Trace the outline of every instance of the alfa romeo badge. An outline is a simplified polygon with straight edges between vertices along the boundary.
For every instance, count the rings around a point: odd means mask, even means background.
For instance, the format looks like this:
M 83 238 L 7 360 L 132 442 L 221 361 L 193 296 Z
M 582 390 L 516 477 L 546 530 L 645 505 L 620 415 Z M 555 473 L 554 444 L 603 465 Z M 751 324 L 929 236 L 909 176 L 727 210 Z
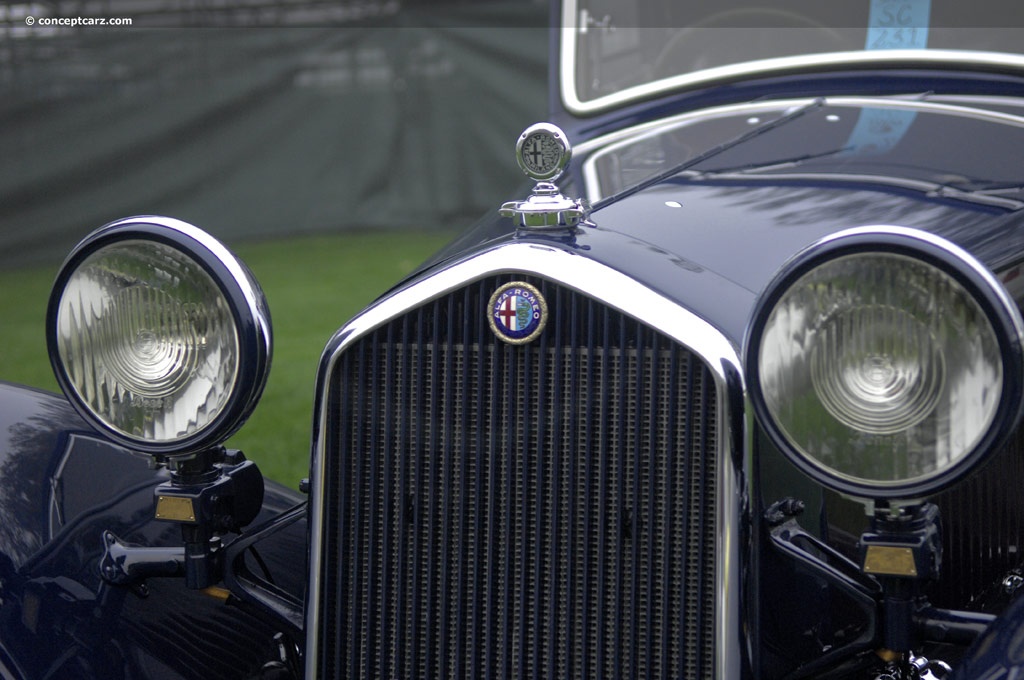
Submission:
M 571 157 L 571 150 L 567 137 L 561 129 L 549 123 L 538 123 L 526 129 L 521 135 L 516 146 L 517 161 L 525 174 L 537 181 L 553 181 L 563 173 Z
M 501 285 L 491 297 L 489 305 L 489 321 L 491 329 L 499 339 L 511 344 L 523 344 L 531 342 L 541 333 L 547 322 L 548 310 L 546 301 L 538 289 L 527 283 L 516 281 Z

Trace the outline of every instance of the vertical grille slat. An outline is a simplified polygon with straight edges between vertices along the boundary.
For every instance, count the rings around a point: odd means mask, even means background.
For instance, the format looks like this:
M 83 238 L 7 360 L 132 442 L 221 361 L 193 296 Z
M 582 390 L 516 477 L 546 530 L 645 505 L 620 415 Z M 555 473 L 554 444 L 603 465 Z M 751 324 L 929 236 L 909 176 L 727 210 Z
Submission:
M 714 675 L 717 404 L 716 386 L 706 366 L 686 348 L 592 298 L 549 281 L 527 278 L 547 298 L 551 316 L 546 331 L 531 344 L 516 347 L 497 340 L 486 323 L 490 294 L 511 275 L 480 280 L 426 304 L 358 339 L 340 356 L 330 379 L 325 474 L 324 558 L 320 568 L 318 666 L 323 678 L 710 678 Z
M 377 413 L 383 411 L 384 416 L 381 420 L 383 427 L 378 446 L 383 447 L 384 487 L 380 519 L 384 536 L 391 536 L 397 521 L 391 509 L 395 507 L 394 488 L 394 463 L 395 451 L 388 439 L 388 433 L 396 431 L 395 410 L 382 408 L 382 404 L 375 398 L 374 409 Z M 377 548 L 381 565 L 380 598 L 371 604 L 375 611 L 377 626 L 376 633 L 386 650 L 391 647 L 391 626 L 387 616 L 382 615 L 380 603 L 388 600 L 391 592 L 391 580 L 395 566 L 394 554 L 386 545 L 381 545 Z M 394 344 L 394 330 L 389 327 L 385 353 L 385 375 L 396 376 L 402 375 L 396 365 L 398 354 Z M 378 386 L 378 394 L 383 391 L 383 404 L 393 403 L 396 393 L 395 378 Z M 385 671 L 384 655 L 379 649 L 373 664 L 374 673 L 379 676 Z
M 1024 427 L 1018 427 L 1000 452 L 975 474 L 934 498 L 942 517 L 942 577 L 933 589 L 930 598 L 938 606 L 954 609 L 980 609 L 994 613 L 1005 607 L 1009 597 L 1002 583 L 1011 571 L 1019 572 L 1024 566 L 1024 497 L 1020 495 L 1018 481 L 1024 478 Z M 978 517 L 985 517 L 985 522 L 979 522 Z

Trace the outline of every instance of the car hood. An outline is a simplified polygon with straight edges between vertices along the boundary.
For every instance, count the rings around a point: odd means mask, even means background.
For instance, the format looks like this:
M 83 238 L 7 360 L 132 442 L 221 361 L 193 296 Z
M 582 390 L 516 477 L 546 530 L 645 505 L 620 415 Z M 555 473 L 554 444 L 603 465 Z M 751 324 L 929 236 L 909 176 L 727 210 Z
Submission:
M 814 242 L 841 230 L 882 225 L 915 228 L 938 234 L 969 251 L 997 273 L 1018 265 L 1024 248 L 1024 171 L 1013 150 L 1024 147 L 1024 106 L 1016 99 L 922 102 L 885 98 L 843 98 L 760 103 L 687 113 L 656 127 L 648 126 L 584 144 L 578 167 L 582 193 L 595 203 L 592 231 L 620 234 L 645 245 L 644 252 L 664 252 L 702 272 L 711 272 L 755 298 L 788 258 Z M 591 256 L 612 260 L 617 267 L 642 278 L 651 276 L 639 248 L 630 259 L 595 248 Z M 661 287 L 685 304 L 693 304 L 696 297 L 663 282 Z M 737 336 L 746 320 L 721 320 Z
M 825 178 L 806 177 L 788 182 L 777 179 L 667 183 L 653 187 L 600 209 L 592 218 L 598 229 L 620 232 L 674 254 L 721 275 L 754 294 L 759 293 L 783 263 L 801 249 L 833 233 L 855 227 L 882 225 L 916 228 L 939 234 L 970 251 L 995 270 L 1011 263 L 1002 261 L 1011 252 L 1019 252 L 1024 245 L 1020 212 L 889 189 L 881 189 L 851 182 L 842 187 Z
M 880 225 L 916 228 L 938 234 L 967 250 L 998 274 L 1018 266 L 1024 247 L 1024 170 L 1015 151 L 1024 147 L 1024 100 L 1006 97 L 933 100 L 847 97 L 809 100 L 770 101 L 696 111 L 584 141 L 574 150 L 573 181 L 562 186 L 565 195 L 586 197 L 594 204 L 590 224 L 568 237 L 514 229 L 510 220 L 486 221 L 441 252 L 427 267 L 464 257 L 509 239 L 553 241 L 623 272 L 709 320 L 738 345 L 742 339 L 753 303 L 777 270 L 798 251 L 829 235 L 847 229 Z

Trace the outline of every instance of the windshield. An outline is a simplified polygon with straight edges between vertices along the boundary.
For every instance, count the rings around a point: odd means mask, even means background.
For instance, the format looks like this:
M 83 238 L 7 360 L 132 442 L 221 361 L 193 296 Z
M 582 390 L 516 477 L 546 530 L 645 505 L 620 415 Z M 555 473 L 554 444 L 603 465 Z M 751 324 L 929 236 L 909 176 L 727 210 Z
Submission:
M 844 97 L 754 102 L 682 114 L 663 120 L 661 125 L 625 135 L 587 155 L 581 166 L 586 193 L 595 208 L 656 184 L 741 182 L 746 186 L 786 179 L 800 184 L 882 186 L 1017 210 L 1024 207 L 1022 168 L 1015 154 L 1005 154 L 1005 149 L 1024 148 L 1024 109 L 1018 101 L 993 98 L 935 96 L 924 98 Z M 947 145 L 935 142 L 944 139 L 971 140 L 970 150 L 951 154 Z
M 778 68 L 794 69 L 825 68 L 830 64 L 875 63 L 881 60 L 906 59 L 945 61 L 958 60 L 984 64 L 1009 62 L 1022 69 L 1024 65 L 1024 3 L 1001 0 L 847 0 L 840 2 L 810 0 L 564 0 L 561 61 L 563 98 L 570 111 L 585 113 L 620 104 L 666 89 L 699 86 Z

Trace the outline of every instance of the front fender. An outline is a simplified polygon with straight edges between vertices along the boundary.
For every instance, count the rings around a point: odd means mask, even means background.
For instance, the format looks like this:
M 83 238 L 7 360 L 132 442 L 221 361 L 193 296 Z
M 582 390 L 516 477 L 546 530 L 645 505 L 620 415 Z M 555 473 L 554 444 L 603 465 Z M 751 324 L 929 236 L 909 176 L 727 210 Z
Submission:
M 31 560 L 39 557 L 41 552 L 56 536 L 90 509 L 107 503 L 129 488 L 155 479 L 145 459 L 105 442 L 81 419 L 63 396 L 0 382 L 0 560 L 9 568 L 20 570 Z
M 989 627 L 986 631 L 972 646 L 964 662 L 959 665 L 950 680 L 1007 680 L 1021 676 L 1024 671 L 1024 597 L 1018 597 Z
M 98 565 L 104 549 L 103 534 L 109 531 L 128 544 L 150 547 L 182 545 L 180 525 L 154 519 L 154 488 L 170 479 L 167 471 L 152 469 L 149 457 L 112 444 L 88 426 L 62 396 L 0 382 L 0 678 L 74 677 L 83 679 L 150 680 L 157 678 L 254 678 L 289 645 L 274 636 L 283 631 L 279 617 L 231 597 L 187 589 L 182 577 L 150 578 L 144 587 L 111 586 L 101 582 Z M 258 544 L 261 565 L 273 574 L 274 587 L 300 603 L 304 589 L 306 542 L 305 515 L 295 506 L 305 498 L 276 484 L 268 483 L 262 511 L 254 523 L 273 527 L 281 516 L 282 528 L 253 536 L 249 543 Z

